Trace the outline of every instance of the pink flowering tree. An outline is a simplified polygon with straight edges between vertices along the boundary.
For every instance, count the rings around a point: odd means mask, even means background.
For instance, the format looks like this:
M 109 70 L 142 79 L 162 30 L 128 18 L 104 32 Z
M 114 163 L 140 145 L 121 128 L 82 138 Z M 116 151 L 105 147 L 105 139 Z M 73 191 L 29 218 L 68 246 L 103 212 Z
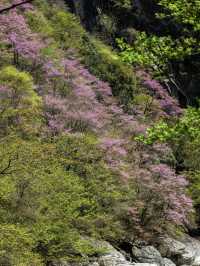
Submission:
M 182 111 L 176 99 L 169 95 L 168 91 L 156 80 L 152 79 L 150 75 L 146 72 L 142 71 L 138 71 L 137 74 L 140 79 L 141 79 L 143 86 L 147 88 L 150 94 L 157 99 L 161 109 L 164 111 L 165 115 L 170 116 L 179 116 L 182 112 Z
M 158 164 L 149 166 L 145 171 L 145 168 L 140 170 L 137 182 L 138 186 L 138 195 L 140 212 L 138 209 L 138 218 L 140 225 L 144 228 L 159 231 L 166 229 L 169 224 L 179 225 L 184 226 L 188 224 L 188 219 L 193 209 L 192 201 L 186 194 L 186 190 L 188 183 L 185 176 L 175 174 L 174 170 L 165 164 Z
M 101 82 L 92 75 L 91 75 L 87 69 L 82 66 L 78 60 L 73 60 L 65 59 L 62 63 L 62 68 L 58 68 L 51 62 L 46 63 L 44 66 L 45 75 L 48 85 L 51 89 L 44 97 L 46 119 L 49 126 L 54 133 L 69 131 L 73 130 L 82 132 L 87 130 L 95 132 L 103 130 L 108 123 L 110 118 L 110 116 L 104 102 L 106 96 L 112 96 L 111 91 L 108 84 Z M 63 95 L 63 91 L 67 92 L 67 96 Z
M 39 55 L 40 55 L 40 51 L 43 46 L 42 42 L 39 40 L 35 34 L 33 34 L 26 23 L 25 19 L 22 15 L 17 13 L 16 10 L 11 10 L 8 14 L 4 14 L 0 16 L 0 37 L 1 41 L 7 45 L 9 47 L 10 47 L 13 54 L 13 62 L 15 65 L 19 64 L 19 57 L 25 58 L 30 60 L 36 64 L 36 62 L 40 60 Z

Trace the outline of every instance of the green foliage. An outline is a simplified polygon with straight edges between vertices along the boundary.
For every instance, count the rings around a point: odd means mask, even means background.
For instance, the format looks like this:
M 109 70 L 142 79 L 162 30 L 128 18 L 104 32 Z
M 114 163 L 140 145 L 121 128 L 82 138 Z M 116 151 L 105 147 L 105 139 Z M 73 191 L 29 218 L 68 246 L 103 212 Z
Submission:
M 53 145 L 43 144 L 36 142 L 32 143 L 23 141 L 17 138 L 10 139 L 4 139 L 0 147 L 1 157 L 4 158 L 1 167 L 2 176 L 0 193 L 1 197 L 1 216 L 0 223 L 12 224 L 13 223 L 26 227 L 27 232 L 30 236 L 30 241 L 34 239 L 35 243 L 31 248 L 41 255 L 45 261 L 51 258 L 66 256 L 75 256 L 82 252 L 76 246 L 76 242 L 80 240 L 80 234 L 72 224 L 79 214 L 79 210 L 85 202 L 84 192 L 84 188 L 81 184 L 78 176 L 65 171 L 59 161 L 59 155 L 56 155 L 56 151 Z M 11 254 L 7 254 L 10 259 L 19 251 L 13 252 L 11 250 Z M 6 240 L 2 239 L 4 246 Z M 7 210 L 7 205 L 10 208 Z
M 140 110 L 141 110 L 144 115 L 149 115 L 147 114 L 151 112 L 151 111 L 154 106 L 154 99 L 153 97 L 149 95 L 144 93 L 139 93 L 141 94 L 136 95 L 134 98 L 133 102 L 134 106 Z
M 108 44 L 109 40 L 112 40 L 114 36 L 114 32 L 116 32 L 117 28 L 116 23 L 116 19 L 114 17 L 110 16 L 109 16 L 106 14 L 101 14 L 101 16 L 99 18 L 99 24 L 101 28 L 102 28 L 101 33 L 103 37 Z
M 169 126 L 166 122 L 160 121 L 162 122 L 157 123 L 152 127 L 148 128 L 146 132 L 146 135 L 140 135 L 135 138 L 135 140 L 143 143 L 147 145 L 151 145 L 156 142 L 160 142 L 163 143 L 169 141 L 174 137 L 175 133 L 175 132 L 174 128 Z
M 81 177 L 80 181 L 85 190 L 85 202 L 80 211 L 80 215 L 76 220 L 77 225 L 88 234 L 104 237 L 115 238 L 120 238 L 122 229 L 116 214 L 120 209 L 120 205 L 124 202 L 129 202 L 129 200 L 134 199 L 134 189 L 130 190 L 121 183 L 119 176 L 109 169 L 106 165 L 104 161 L 103 151 L 97 148 L 97 141 L 94 137 L 85 135 L 77 135 L 77 137 L 70 136 L 65 137 L 58 142 L 58 146 L 59 152 L 65 156 L 63 163 L 65 169 Z
M 83 60 L 88 67 L 91 72 L 99 78 L 107 82 L 111 85 L 114 96 L 118 96 L 121 101 L 127 108 L 132 105 L 133 99 L 137 92 L 137 81 L 134 75 L 131 67 L 125 65 L 116 54 L 112 51 L 106 46 L 101 43 L 88 37 L 83 40 L 84 47 L 83 45 L 82 53 L 84 57 Z
M 80 25 L 78 19 L 73 15 L 68 12 L 66 12 L 58 10 L 58 11 L 54 10 L 54 11 L 51 18 L 50 17 L 51 24 L 54 30 L 54 36 L 56 41 L 58 41 L 62 48 L 66 49 L 71 48 L 76 49 L 80 49 L 82 36 L 83 37 L 85 35 L 85 31 L 83 29 Z
M 115 7 L 120 8 L 127 9 L 128 10 L 132 8 L 132 1 L 130 0 L 114 0 L 112 1 Z
M 156 14 L 154 20 L 158 23 L 164 24 L 163 20 L 168 22 L 171 25 L 178 29 L 178 33 L 174 34 L 174 31 L 169 28 L 167 31 L 162 32 L 162 29 L 158 34 L 145 31 L 137 31 L 133 44 L 125 43 L 122 38 L 117 39 L 117 43 L 120 49 L 120 56 L 126 63 L 139 65 L 145 67 L 149 67 L 154 70 L 156 74 L 163 75 L 169 74 L 171 70 L 170 67 L 170 62 L 175 61 L 179 61 L 192 55 L 198 54 L 200 50 L 199 41 L 200 21 L 198 16 L 200 9 L 199 0 L 194 1 L 180 0 L 176 1 L 170 0 L 158 0 L 157 3 L 160 13 Z
M 161 121 L 157 123 L 153 126 L 147 129 L 146 136 L 142 135 L 139 136 L 135 139 L 143 142 L 146 144 L 152 144 L 157 141 L 160 142 L 169 142 L 171 141 L 175 143 L 175 142 L 180 141 L 185 142 L 185 141 L 194 143 L 196 140 L 200 138 L 200 109 L 198 108 L 188 107 L 184 115 L 175 123 L 168 124 L 167 122 Z
M 199 198 L 200 188 L 200 159 L 200 149 L 199 145 L 200 141 L 200 108 L 195 108 L 189 107 L 185 112 L 185 114 L 175 123 L 167 123 L 162 121 L 156 124 L 152 127 L 148 129 L 145 136 L 143 135 L 136 137 L 136 140 L 145 144 L 146 145 L 151 145 L 157 142 L 160 143 L 166 143 L 171 146 L 175 156 L 178 167 L 185 169 L 186 173 L 189 177 L 190 183 L 189 187 L 189 191 L 191 196 L 194 201 L 194 206 L 199 206 L 200 202 L 200 196 Z
M 83 61 L 88 67 L 90 71 L 100 79 L 109 82 L 113 90 L 113 94 L 119 97 L 123 104 L 131 106 L 134 96 L 137 92 L 137 83 L 136 78 L 133 73 L 132 68 L 124 64 L 116 54 L 107 46 L 88 35 L 81 26 L 77 18 L 68 12 L 61 11 L 54 7 L 49 8 L 47 7 L 43 7 L 48 23 L 43 24 L 44 18 L 42 18 L 42 22 L 38 29 L 43 32 L 49 22 L 49 26 L 53 31 L 52 35 L 56 42 L 41 51 L 45 57 L 56 58 L 55 49 L 56 44 L 67 52 L 68 49 L 76 50 L 77 53 L 81 55 Z M 34 17 L 34 22 L 36 26 L 39 22 L 39 18 Z M 29 13 L 28 16 L 31 23 L 33 14 L 33 13 Z M 114 26 L 112 21 L 110 27 Z M 106 22 L 106 27 L 109 25 Z
M 41 99 L 34 90 L 34 86 L 32 78 L 28 73 L 18 71 L 15 67 L 9 66 L 0 70 L 0 82 L 2 87 L 1 92 L 0 98 L 1 112 L 1 126 L 4 130 L 8 130 L 13 127 L 18 128 L 27 133 L 36 130 L 39 124 L 40 109 L 41 103 Z
M 32 30 L 41 34 L 42 34 L 43 37 L 53 37 L 53 35 L 54 31 L 49 22 L 42 12 L 37 11 L 33 10 L 26 13 L 27 22 Z
M 19 104 L 18 102 L 19 100 L 23 101 L 22 103 L 29 105 L 32 107 L 38 106 L 38 102 L 40 102 L 40 99 L 34 90 L 34 86 L 32 78 L 28 73 L 18 71 L 15 67 L 11 66 L 9 66 L 4 68 L 0 71 L 0 75 L 1 85 L 4 86 L 8 86 L 15 93 L 13 101 L 17 101 L 13 104 L 15 105 Z M 22 97 L 21 98 L 21 99 L 18 98 Z
M 32 248 L 33 249 L 35 244 L 34 241 L 31 236 L 27 231 L 27 230 L 19 226 L 11 225 L 7 224 L 5 225 L 1 225 L 0 228 L 0 233 L 1 237 L 0 244 L 0 265 L 8 266 L 12 265 L 19 266 L 43 266 L 42 261 L 40 257 L 36 253 L 32 252 Z
M 198 171 L 192 172 L 190 172 L 190 181 L 189 192 L 191 196 L 193 199 L 195 206 L 198 208 L 200 204 L 200 174 L 199 169 Z M 199 213 L 196 214 L 199 216 Z
M 200 30 L 200 17 L 199 19 L 200 4 L 198 0 L 195 0 L 190 2 L 186 0 L 179 0 L 175 1 L 171 0 L 159 0 L 159 4 L 165 8 L 163 13 L 159 14 L 159 17 L 171 17 L 171 16 L 179 23 L 185 24 L 185 26 L 190 25 L 196 33 Z
M 130 64 L 139 65 L 145 67 L 150 67 L 158 74 L 162 74 L 168 72 L 168 66 L 169 60 L 183 59 L 186 56 L 190 55 L 192 52 L 191 45 L 192 47 L 195 41 L 191 38 L 184 37 L 177 40 L 173 40 L 170 36 L 159 37 L 155 35 L 148 35 L 144 32 L 137 32 L 135 41 L 132 46 L 128 44 L 121 38 L 116 40 L 119 47 L 121 51 L 119 54 L 123 61 Z
M 18 265 L 28 265 L 28 259 L 33 258 L 33 262 L 41 256 L 44 262 L 64 257 L 68 260 L 85 260 L 86 258 L 101 251 L 93 247 L 89 239 L 84 239 L 84 235 L 98 238 L 121 239 L 124 235 L 122 223 L 123 203 L 130 204 L 134 197 L 134 190 L 127 187 L 120 182 L 118 175 L 112 172 L 106 165 L 103 158 L 103 152 L 98 148 L 97 141 L 94 137 L 85 135 L 68 135 L 58 139 L 54 144 L 43 143 L 38 141 L 27 142 L 14 136 L 6 137 L 0 141 L 0 156 L 1 160 L 0 169 L 0 225 L 5 225 L 12 229 L 17 231 L 4 239 L 4 233 L 1 234 L 0 255 L 0 260 L 8 260 L 13 266 L 18 264 L 12 260 L 17 259 L 19 253 L 24 264 Z M 9 244 L 13 248 L 6 253 L 6 258 L 4 251 Z M 21 254 L 23 244 L 25 253 Z M 12 243 L 12 238 L 16 239 Z M 41 265 L 37 263 L 32 265 Z

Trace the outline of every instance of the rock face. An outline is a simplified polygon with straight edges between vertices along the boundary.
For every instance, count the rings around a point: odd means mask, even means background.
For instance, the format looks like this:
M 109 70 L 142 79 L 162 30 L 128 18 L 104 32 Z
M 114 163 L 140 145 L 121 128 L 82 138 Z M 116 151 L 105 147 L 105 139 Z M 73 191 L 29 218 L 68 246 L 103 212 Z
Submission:
M 72 264 L 65 262 L 53 263 L 49 266 L 200 266 L 200 241 L 194 239 L 189 237 L 183 237 L 180 241 L 167 237 L 161 239 L 161 243 L 159 247 L 159 251 L 152 246 L 133 246 L 132 251 L 132 255 L 133 261 L 128 261 L 124 255 L 107 242 L 96 241 L 95 245 L 105 248 L 105 254 L 97 258 L 93 258 L 92 262 L 85 264 Z
M 136 260 L 136 261 L 140 262 L 149 263 L 155 263 L 161 265 L 163 260 L 161 255 L 159 251 L 152 246 L 146 246 L 141 248 L 133 247 L 132 252 L 133 256 Z
M 197 240 L 193 238 L 189 237 L 185 237 L 183 241 L 184 245 L 185 243 L 186 249 L 187 250 L 191 251 L 190 252 L 190 254 L 193 254 L 192 266 L 200 266 L 200 241 Z
M 168 238 L 163 239 L 160 248 L 159 248 L 162 255 L 173 260 L 178 266 L 181 265 L 181 266 L 186 265 L 196 266 L 200 266 L 200 242 L 197 240 L 187 236 L 188 237 L 184 237 L 179 241 L 174 239 Z
M 132 252 L 134 262 L 129 262 L 120 252 L 115 249 L 109 244 L 107 242 L 108 253 L 101 257 L 98 261 L 98 265 L 94 266 L 200 266 L 200 241 L 187 236 L 184 236 L 181 240 L 177 240 L 167 237 L 162 239 L 161 244 L 158 250 L 152 246 L 143 246 L 139 247 L 135 246 L 133 247 Z
M 133 264 L 127 261 L 125 257 L 120 252 L 113 248 L 110 244 L 106 243 L 106 247 L 108 251 L 108 253 L 101 257 L 100 258 L 98 261 L 99 265 L 102 266 L 132 266 Z
M 173 262 L 168 259 L 164 258 L 161 257 L 161 255 L 158 250 L 157 250 L 152 246 L 146 246 L 141 248 L 133 247 L 134 258 L 134 262 L 131 262 L 126 259 L 124 255 L 115 249 L 109 244 L 107 242 L 108 253 L 101 257 L 98 261 L 99 266 L 176 266 Z

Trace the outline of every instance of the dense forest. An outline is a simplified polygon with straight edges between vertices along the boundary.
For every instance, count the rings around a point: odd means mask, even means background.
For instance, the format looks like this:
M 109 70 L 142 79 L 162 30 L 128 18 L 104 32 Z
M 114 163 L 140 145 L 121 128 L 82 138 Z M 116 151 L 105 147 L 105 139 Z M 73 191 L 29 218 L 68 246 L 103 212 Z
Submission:
M 0 266 L 147 266 L 200 265 L 200 157 L 200 14 L 200 0 L 46 0 L 0 0 Z

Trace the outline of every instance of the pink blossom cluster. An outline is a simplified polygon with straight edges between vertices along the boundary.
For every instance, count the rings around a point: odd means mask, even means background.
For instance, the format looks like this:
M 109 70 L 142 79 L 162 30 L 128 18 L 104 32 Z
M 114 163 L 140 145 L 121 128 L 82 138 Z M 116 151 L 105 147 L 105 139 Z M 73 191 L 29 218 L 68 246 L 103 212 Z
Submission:
M 19 56 L 36 61 L 37 60 L 39 60 L 40 51 L 43 46 L 42 42 L 37 38 L 37 35 L 32 33 L 27 24 L 23 16 L 23 15 L 17 13 L 17 11 L 13 10 L 6 14 L 2 14 L 0 17 L 0 36 L 3 42 L 7 44 L 11 45 L 14 56 L 15 63 L 17 63 L 18 59 L 17 57 Z
M 185 176 L 175 174 L 175 171 L 166 164 L 160 164 L 156 165 L 152 165 L 150 170 L 153 175 L 153 180 L 151 180 L 150 185 L 152 190 L 159 195 L 159 196 L 166 205 L 165 209 L 166 217 L 167 219 L 172 221 L 178 224 L 183 224 L 188 222 L 187 217 L 193 208 L 191 199 L 185 195 L 185 190 L 188 184 Z
M 88 69 L 83 66 L 76 60 L 69 60 L 69 59 L 65 61 L 65 68 L 71 73 L 74 78 L 73 79 L 74 90 L 77 97 L 81 96 L 86 99 L 90 99 L 90 102 L 94 102 L 91 104 L 98 106 L 102 111 L 102 120 L 107 119 L 107 122 L 105 122 L 105 125 L 111 124 L 126 131 L 130 134 L 136 133 L 144 133 L 147 127 L 143 124 L 138 122 L 136 117 L 124 112 L 123 106 L 121 106 L 116 98 L 112 96 L 112 90 L 108 83 L 101 81 L 89 72 Z
M 143 71 L 138 71 L 137 74 L 139 78 L 141 78 L 143 84 L 153 95 L 158 101 L 162 110 L 168 115 L 179 116 L 182 112 L 182 111 L 177 101 L 177 100 L 170 96 L 166 89 L 164 89 L 162 85 L 157 81 L 151 78 L 151 77 L 147 72 Z
M 127 155 L 127 152 L 124 146 L 128 142 L 123 139 L 108 138 L 104 138 L 102 139 L 101 140 L 101 147 L 105 150 L 109 152 L 107 153 L 115 154 L 117 156 L 123 157 Z
M 67 131 L 71 130 L 80 131 L 86 131 L 84 130 L 95 131 L 99 130 L 104 126 L 103 114 L 104 110 L 100 107 L 90 104 L 90 107 L 87 102 L 82 99 L 76 99 L 72 96 L 68 98 L 62 98 L 59 96 L 51 95 L 50 94 L 44 97 L 45 111 L 46 116 L 50 129 L 52 129 L 54 133 L 58 133 Z
M 63 75 L 63 73 L 55 67 L 53 62 L 49 61 L 48 61 L 43 64 L 43 68 L 44 74 L 47 79 L 49 78 L 53 78 L 62 77 Z

